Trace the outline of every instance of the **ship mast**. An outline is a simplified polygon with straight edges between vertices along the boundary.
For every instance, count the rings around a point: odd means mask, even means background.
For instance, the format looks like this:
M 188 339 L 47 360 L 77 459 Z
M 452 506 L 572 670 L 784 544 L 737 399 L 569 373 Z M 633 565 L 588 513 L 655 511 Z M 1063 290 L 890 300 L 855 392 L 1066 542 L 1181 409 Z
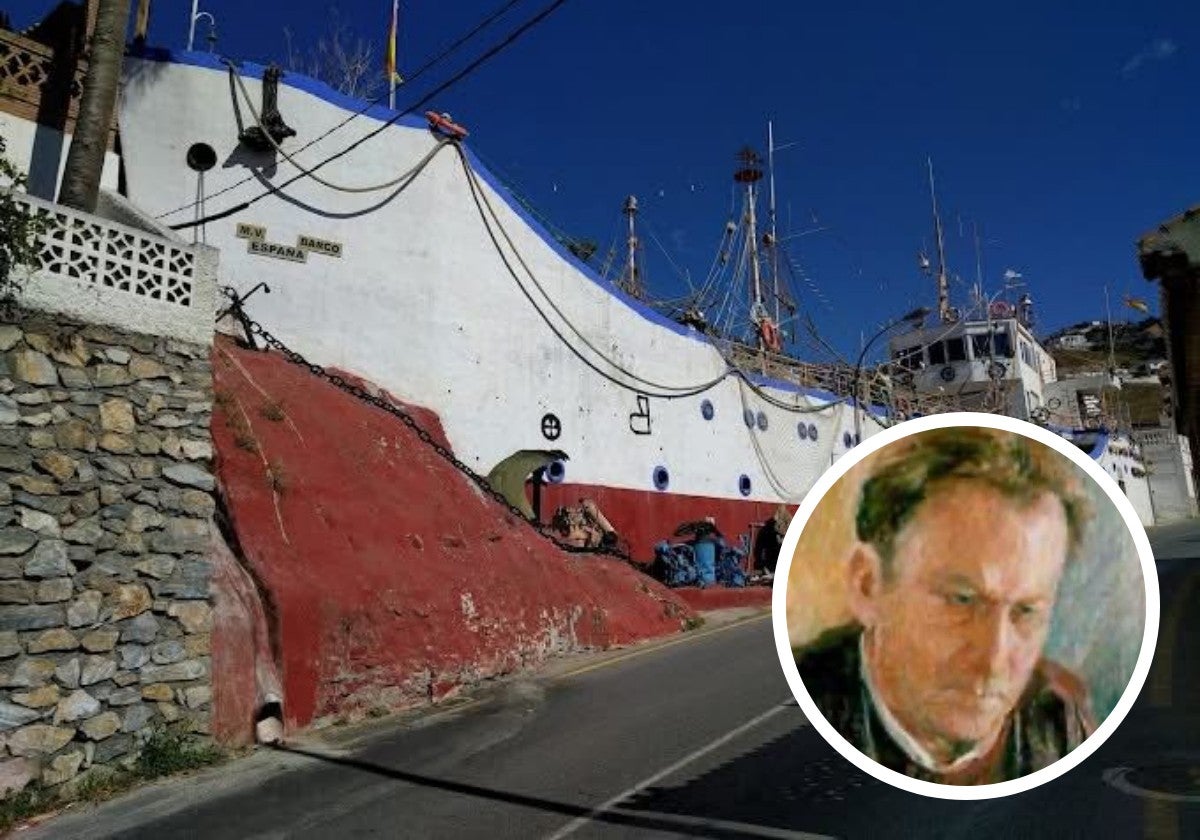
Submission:
M 747 257 L 751 280 L 751 320 L 756 326 L 760 325 L 764 312 L 762 293 L 762 282 L 757 240 L 756 197 L 755 183 L 762 179 L 763 173 L 758 166 L 761 160 L 758 154 L 746 147 L 737 155 L 743 166 L 734 176 L 735 181 L 746 186 Z M 758 337 L 759 349 L 765 349 L 765 343 L 760 329 Z
M 938 208 L 933 166 L 931 157 L 927 159 L 932 207 L 935 228 L 938 257 L 937 289 L 938 293 L 938 313 L 941 323 L 948 323 L 952 320 L 950 312 L 948 278 L 946 272 L 943 229 Z
M 641 281 L 638 270 L 637 261 L 638 238 L 636 234 L 635 219 L 638 212 L 638 202 L 636 196 L 631 195 L 626 198 L 623 210 L 628 220 L 627 259 L 626 267 L 619 284 L 622 289 L 633 297 L 640 299 L 644 296 Z
M 774 157 L 773 126 L 772 121 L 768 121 L 768 162 L 770 203 L 769 212 L 770 230 L 766 241 L 771 250 L 772 275 L 774 307 L 774 321 L 777 327 L 780 323 L 780 294 L 778 264 L 776 199 L 774 169 L 773 161 Z

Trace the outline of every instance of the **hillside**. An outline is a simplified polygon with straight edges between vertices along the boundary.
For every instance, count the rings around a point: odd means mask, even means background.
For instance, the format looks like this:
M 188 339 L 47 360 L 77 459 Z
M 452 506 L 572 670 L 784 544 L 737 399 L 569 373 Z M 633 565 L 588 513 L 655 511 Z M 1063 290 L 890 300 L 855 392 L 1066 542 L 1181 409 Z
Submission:
M 1120 407 L 1119 414 L 1135 427 L 1156 426 L 1160 423 L 1165 388 L 1160 378 L 1170 374 L 1165 368 L 1157 375 L 1152 364 L 1166 360 L 1166 347 L 1160 321 L 1156 317 L 1134 322 L 1120 322 L 1112 324 L 1112 363 L 1117 370 L 1128 372 L 1120 389 L 1105 389 L 1105 401 L 1115 401 Z M 1059 379 L 1082 373 L 1105 371 L 1109 366 L 1108 327 L 1105 322 L 1082 322 L 1062 329 L 1045 338 L 1045 343 L 1055 360 Z
M 1046 337 L 1045 342 L 1055 359 L 1061 375 L 1086 371 L 1100 371 L 1108 367 L 1108 327 L 1103 321 L 1087 321 L 1064 328 Z M 1115 322 L 1112 326 L 1113 358 L 1116 366 L 1134 372 L 1142 365 L 1166 358 L 1166 348 L 1160 321 L 1156 318 L 1147 318 L 1136 322 Z M 1081 336 L 1085 346 L 1070 346 L 1071 336 Z

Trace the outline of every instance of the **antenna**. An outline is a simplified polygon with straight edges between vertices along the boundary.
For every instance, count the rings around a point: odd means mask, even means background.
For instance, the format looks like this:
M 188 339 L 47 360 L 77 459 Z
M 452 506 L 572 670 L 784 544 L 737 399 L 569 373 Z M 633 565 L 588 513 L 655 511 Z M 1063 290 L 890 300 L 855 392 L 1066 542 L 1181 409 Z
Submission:
M 768 160 L 770 203 L 769 211 L 770 221 L 769 244 L 771 248 L 774 307 L 774 319 L 777 326 L 780 321 L 780 293 L 779 282 L 776 215 L 776 202 L 774 168 L 773 162 L 775 148 L 773 140 L 773 122 L 768 120 Z
M 759 155 L 747 146 L 738 155 L 744 166 L 735 173 L 735 182 L 746 184 L 747 226 L 747 253 L 753 286 L 753 298 L 751 310 L 751 317 L 757 325 L 762 312 L 762 294 L 755 211 L 755 183 L 763 178 L 763 173 L 759 166 L 761 159 Z
M 949 300 L 948 279 L 946 273 L 943 227 L 938 209 L 933 165 L 931 157 L 927 158 L 932 208 L 935 228 L 938 258 L 937 286 L 938 292 L 938 313 L 940 321 L 947 324 L 951 319 Z
M 1111 376 L 1115 370 L 1115 355 L 1112 318 L 1109 300 L 1108 285 L 1106 284 L 1104 288 L 1107 324 L 1109 352 L 1109 372 Z
M 627 261 L 626 269 L 621 284 L 626 292 L 639 299 L 643 298 L 641 283 L 636 260 L 638 241 L 635 228 L 635 220 L 638 210 L 638 202 L 636 196 L 630 194 L 627 198 L 623 208 L 624 213 L 628 218 Z

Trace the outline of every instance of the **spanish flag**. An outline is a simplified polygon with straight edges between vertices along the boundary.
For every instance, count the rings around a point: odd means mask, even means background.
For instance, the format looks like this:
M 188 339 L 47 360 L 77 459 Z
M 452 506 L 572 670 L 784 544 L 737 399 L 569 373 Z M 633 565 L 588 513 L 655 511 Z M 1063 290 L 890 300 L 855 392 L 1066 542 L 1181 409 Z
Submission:
M 393 0 L 389 34 L 386 49 L 386 55 L 385 74 L 390 83 L 402 81 L 397 72 L 397 60 L 398 14 L 399 0 Z
M 1128 306 L 1145 314 L 1148 314 L 1149 310 L 1148 304 L 1143 300 L 1126 295 L 1124 298 L 1124 303 Z

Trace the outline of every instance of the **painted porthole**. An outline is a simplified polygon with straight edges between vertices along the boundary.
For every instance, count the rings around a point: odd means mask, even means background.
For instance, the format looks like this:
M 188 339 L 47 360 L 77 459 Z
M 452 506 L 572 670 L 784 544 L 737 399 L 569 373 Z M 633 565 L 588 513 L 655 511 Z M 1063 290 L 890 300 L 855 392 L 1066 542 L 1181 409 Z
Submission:
M 556 440 L 561 436 L 562 426 L 560 419 L 554 413 L 546 413 L 541 420 L 540 425 L 543 436 L 548 440 L 552 441 Z
M 742 496 L 749 496 L 752 490 L 752 483 L 750 477 L 743 473 L 739 478 L 738 484 L 739 490 Z
M 757 426 L 760 431 L 767 431 L 769 423 L 767 415 L 762 411 L 758 411 L 756 418 L 756 422 Z
M 550 463 L 546 469 L 545 475 L 549 482 L 554 483 L 561 483 L 565 478 L 565 463 L 559 459 Z
M 798 434 L 801 440 L 808 440 L 808 427 L 804 422 L 800 422 L 797 427 Z
M 669 473 L 666 467 L 660 465 L 655 467 L 652 476 L 653 483 L 656 489 L 661 491 L 666 490 L 669 484 Z
M 746 408 L 743 415 L 745 424 L 749 428 L 754 428 L 756 421 L 755 413 L 750 408 Z
M 810 423 L 808 427 L 808 431 L 809 439 L 815 442 L 818 440 L 818 431 L 816 426 L 814 423 Z
M 862 440 L 861 438 L 861 434 L 855 432 L 854 438 L 854 442 L 856 446 L 861 444 Z
M 711 401 L 706 399 L 701 402 L 701 414 L 705 420 L 712 420 L 715 414 L 715 409 Z

